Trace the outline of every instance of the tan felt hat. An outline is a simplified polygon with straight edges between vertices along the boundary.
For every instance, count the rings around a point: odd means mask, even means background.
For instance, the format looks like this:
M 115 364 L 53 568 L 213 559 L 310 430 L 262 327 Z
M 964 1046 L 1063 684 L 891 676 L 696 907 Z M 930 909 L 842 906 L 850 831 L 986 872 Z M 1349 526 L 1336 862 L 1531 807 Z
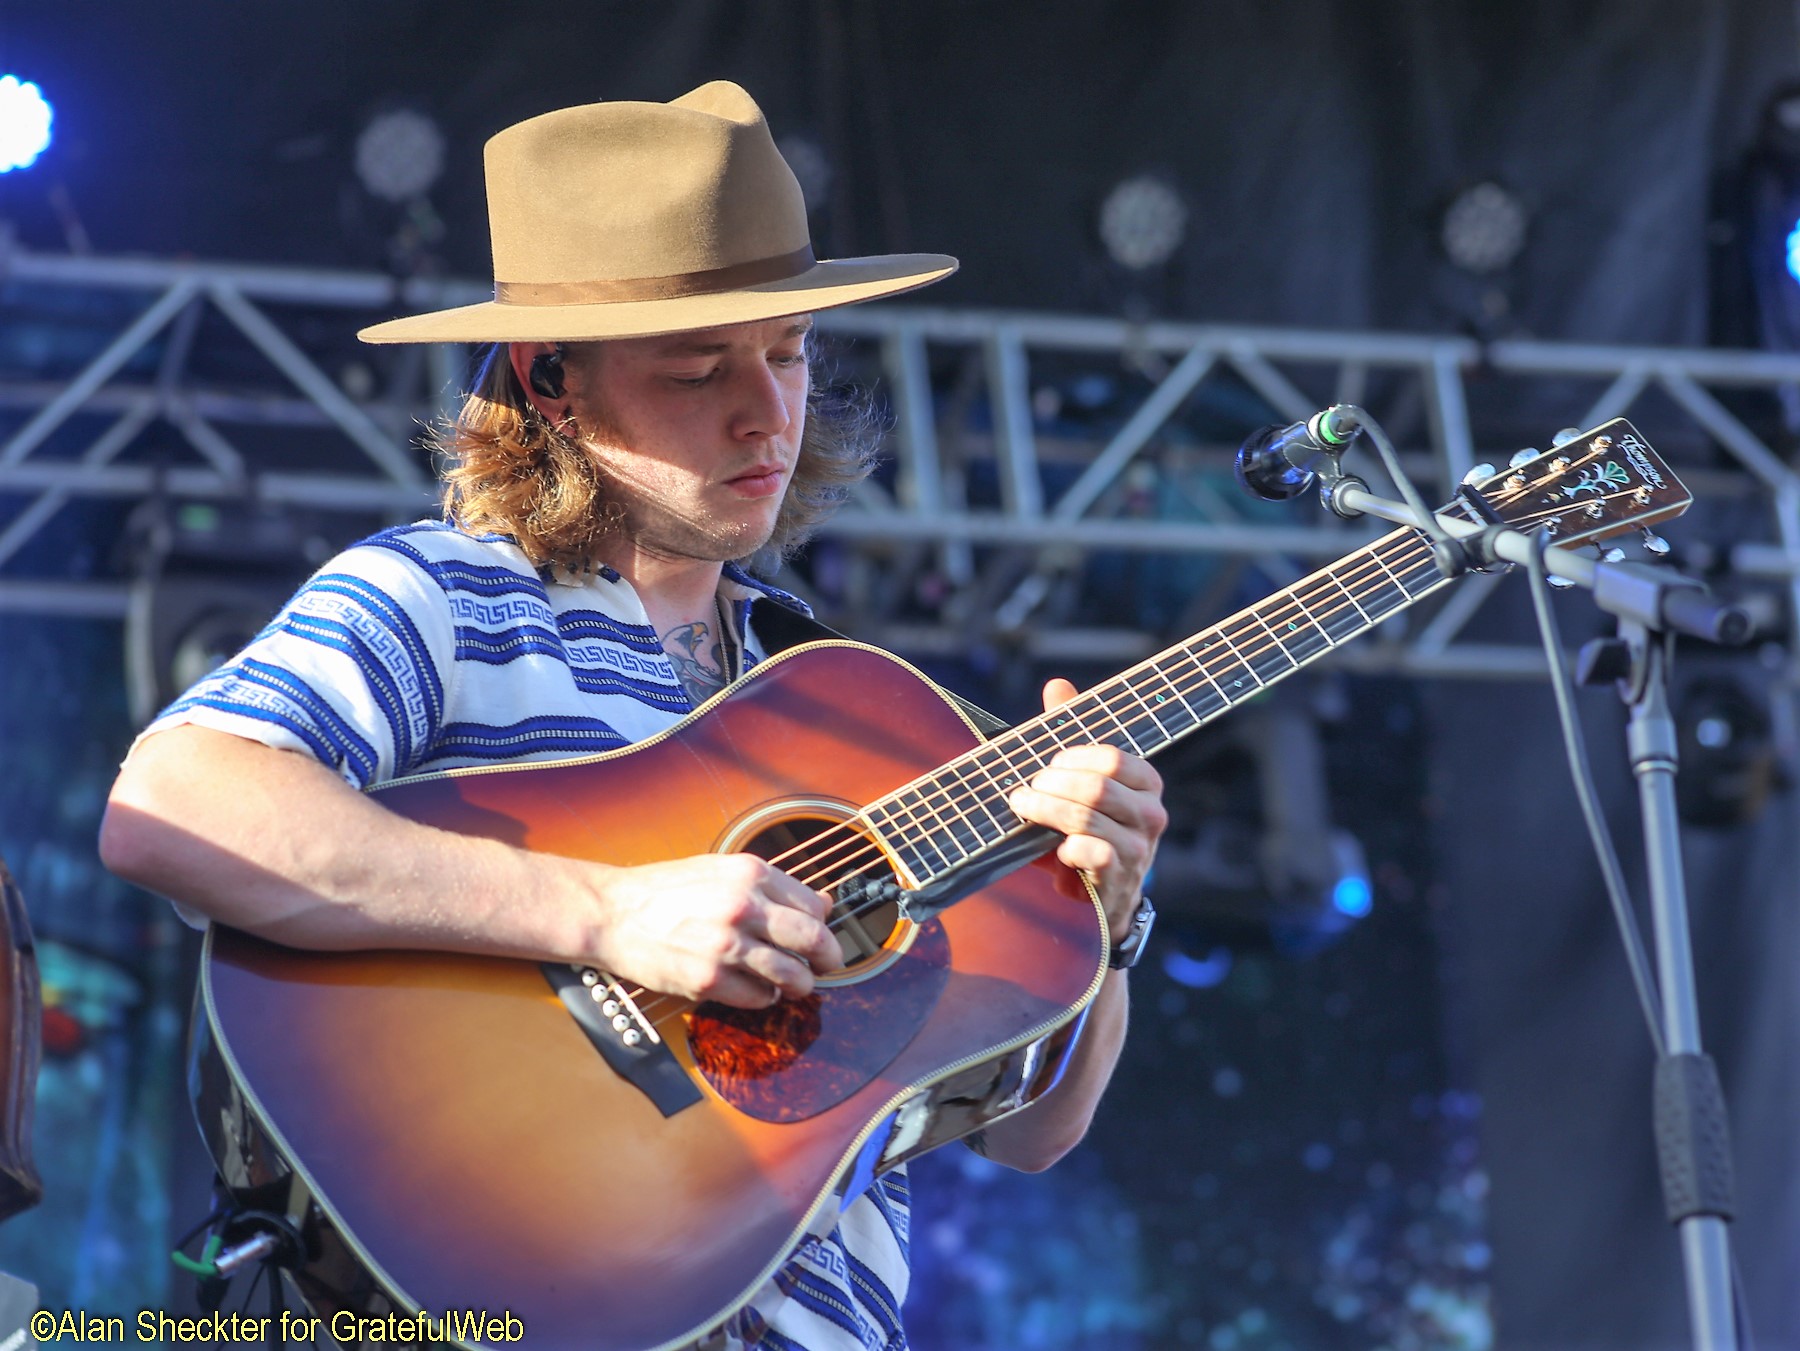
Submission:
M 957 269 L 955 258 L 928 253 L 817 261 L 813 256 L 803 195 L 753 99 L 737 84 L 712 82 L 670 103 L 606 102 L 546 113 L 496 133 L 485 146 L 485 170 L 496 284 L 494 301 L 396 319 L 360 331 L 370 343 L 437 342 L 578 341 L 650 335 L 777 318 L 891 295 L 935 282 Z

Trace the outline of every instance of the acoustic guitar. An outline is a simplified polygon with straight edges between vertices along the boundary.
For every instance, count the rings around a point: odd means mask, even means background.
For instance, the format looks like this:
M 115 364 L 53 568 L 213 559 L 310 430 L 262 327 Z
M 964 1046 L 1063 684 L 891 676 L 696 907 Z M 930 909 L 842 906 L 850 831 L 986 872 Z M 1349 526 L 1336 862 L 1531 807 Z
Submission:
M 291 1276 L 317 1315 L 486 1310 L 497 1321 L 431 1331 L 464 1347 L 522 1340 L 544 1351 L 659 1351 L 694 1341 L 742 1306 L 801 1242 L 886 1169 L 1028 1105 L 1052 1088 L 1108 967 L 1108 939 L 1098 902 L 1076 903 L 1055 886 L 1054 837 L 1012 814 L 1005 799 L 1063 746 L 1099 742 L 1150 755 L 1446 584 L 1421 533 L 1403 527 L 1035 719 L 984 740 L 954 701 L 901 659 L 849 641 L 808 644 L 772 657 L 662 736 L 626 749 L 579 759 L 423 775 L 373 789 L 378 802 L 410 819 L 535 850 L 630 865 L 716 851 L 755 851 L 836 899 L 832 920 L 849 962 L 808 997 L 756 1012 L 685 1002 L 587 968 L 432 952 L 297 952 L 215 925 L 206 938 L 189 1073 L 201 1128 L 235 1203 L 286 1225 L 304 1250 Z M 1618 420 L 1467 489 L 1447 512 L 1550 532 L 1566 545 L 1678 515 L 1692 499 L 1627 422 Z

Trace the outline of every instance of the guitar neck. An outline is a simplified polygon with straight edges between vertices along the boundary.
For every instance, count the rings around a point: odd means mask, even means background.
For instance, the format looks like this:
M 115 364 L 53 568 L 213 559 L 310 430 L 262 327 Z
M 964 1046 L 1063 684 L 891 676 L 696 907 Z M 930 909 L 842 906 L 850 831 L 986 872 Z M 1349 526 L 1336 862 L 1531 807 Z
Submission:
M 1402 528 L 1083 693 L 1066 704 L 1004 732 L 969 753 L 865 807 L 862 815 L 911 885 L 924 887 L 1027 829 L 1005 799 L 1063 748 L 1101 742 L 1138 755 L 1152 755 L 1447 583 L 1433 560 L 1429 543 L 1414 529 Z

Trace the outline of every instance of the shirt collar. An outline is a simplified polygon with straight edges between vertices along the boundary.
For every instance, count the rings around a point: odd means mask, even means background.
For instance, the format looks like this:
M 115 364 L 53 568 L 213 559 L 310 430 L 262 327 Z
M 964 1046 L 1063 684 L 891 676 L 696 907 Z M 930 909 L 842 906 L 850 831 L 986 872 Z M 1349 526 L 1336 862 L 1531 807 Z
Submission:
M 809 618 L 813 616 L 810 606 L 798 597 L 761 579 L 754 577 L 734 562 L 726 562 L 723 567 L 719 593 L 730 601 L 752 601 L 760 598 L 769 600 Z
M 766 599 L 809 618 L 813 616 L 810 606 L 797 596 L 752 575 L 735 562 L 727 562 L 723 565 L 718 594 L 728 601 L 745 602 Z M 608 583 L 622 583 L 621 575 L 609 566 L 601 565 L 591 571 L 575 571 L 552 561 L 539 569 L 539 575 L 546 583 L 564 586 L 579 587 L 587 585 L 596 577 Z

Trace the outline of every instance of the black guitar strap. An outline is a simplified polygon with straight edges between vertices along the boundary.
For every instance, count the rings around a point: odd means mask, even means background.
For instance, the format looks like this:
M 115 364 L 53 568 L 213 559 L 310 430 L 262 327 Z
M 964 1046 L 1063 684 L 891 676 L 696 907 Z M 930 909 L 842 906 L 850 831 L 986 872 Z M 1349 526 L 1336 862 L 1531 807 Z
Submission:
M 779 652 L 809 642 L 825 640 L 850 640 L 847 636 L 812 618 L 773 600 L 764 600 L 752 607 L 752 624 L 768 655 L 772 656 Z M 1010 724 L 977 705 L 940 686 L 940 690 L 964 712 L 986 739 L 1010 728 Z

